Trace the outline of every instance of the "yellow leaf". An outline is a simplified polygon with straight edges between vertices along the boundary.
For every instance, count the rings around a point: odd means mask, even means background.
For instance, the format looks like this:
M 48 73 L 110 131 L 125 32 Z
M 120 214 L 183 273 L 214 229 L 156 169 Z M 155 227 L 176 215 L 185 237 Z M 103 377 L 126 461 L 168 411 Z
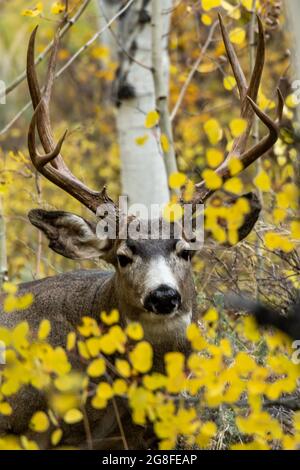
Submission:
M 4 282 L 2 285 L 2 290 L 8 294 L 16 294 L 18 287 L 14 284 L 10 282 Z
M 59 443 L 61 439 L 63 434 L 61 429 L 55 429 L 51 435 L 51 443 L 54 447 L 55 446 Z
M 229 35 L 230 39 L 233 44 L 238 44 L 238 45 L 242 44 L 245 40 L 246 35 L 245 30 L 239 27 L 232 30 Z
M 58 1 L 59 2 L 54 2 L 51 7 L 51 13 L 55 15 L 59 14 L 65 11 L 65 5 L 62 3 Z
M 147 341 L 142 341 L 136 345 L 134 349 L 129 353 L 129 357 L 132 364 L 135 370 L 142 373 L 146 373 L 151 369 L 152 365 L 153 353 L 152 346 Z
M 149 129 L 154 127 L 158 124 L 159 120 L 159 115 L 157 111 L 155 110 L 153 110 L 148 113 L 145 120 L 145 127 Z
M 243 190 L 243 184 L 241 180 L 237 177 L 232 177 L 234 178 L 231 178 L 225 182 L 224 187 L 225 190 L 235 194 L 240 194 Z
M 118 323 L 119 319 L 119 314 L 118 310 L 114 309 L 110 312 L 110 314 L 105 313 L 107 312 L 101 312 L 101 319 L 105 324 L 110 325 L 117 323 Z
M 39 1 L 33 9 L 25 9 L 22 11 L 22 15 L 25 16 L 32 17 L 36 17 L 40 15 L 43 11 L 43 3 Z
M 215 168 L 219 166 L 222 162 L 224 158 L 224 157 L 223 153 L 219 150 L 211 148 L 207 150 L 206 154 L 206 158 L 207 162 L 210 167 Z
M 299 240 L 300 238 L 300 221 L 294 221 L 292 222 L 291 223 L 291 233 L 293 238 Z
M 204 11 L 208 11 L 212 9 L 213 8 L 219 7 L 221 4 L 221 0 L 202 0 L 202 7 Z
M 235 80 L 234 76 L 229 75 L 225 77 L 224 76 L 223 82 L 224 88 L 229 91 L 230 91 L 235 88 L 236 84 L 236 80 Z
M 273 251 L 276 250 L 281 250 L 287 253 L 292 251 L 294 249 L 294 245 L 291 241 L 275 232 L 268 232 L 267 234 L 266 232 L 264 239 L 266 247 Z
M 113 388 L 114 394 L 119 395 L 124 395 L 127 391 L 128 388 L 126 383 L 125 380 L 121 379 L 116 379 L 113 384 Z
M 176 189 L 181 187 L 185 184 L 186 180 L 186 175 L 182 173 L 178 172 L 174 172 L 176 173 L 172 173 L 169 178 L 169 185 L 171 189 Z
M 267 173 L 263 170 L 254 178 L 254 183 L 261 191 L 266 192 L 270 191 L 271 187 L 271 184 L 270 179 Z
M 41 432 L 45 432 L 48 429 L 49 425 L 49 421 L 48 417 L 44 412 L 38 411 L 32 417 L 30 423 L 30 427 L 33 431 L 43 433 Z
M 40 323 L 40 324 L 38 332 L 38 339 L 41 340 L 45 340 L 48 336 L 50 334 L 51 328 L 51 324 L 49 320 L 45 319 Z
M 106 367 L 104 359 L 100 358 L 91 362 L 88 367 L 87 372 L 90 377 L 98 377 L 106 373 Z
M 209 140 L 212 145 L 216 145 L 222 138 L 223 134 L 223 131 L 219 124 L 217 120 L 213 119 L 209 119 L 204 125 L 204 130 Z
M 293 109 L 297 107 L 299 103 L 299 100 L 295 94 L 290 94 L 286 99 L 286 101 L 285 102 L 288 107 Z
M 233 156 L 230 160 L 228 164 L 231 176 L 233 176 L 239 174 L 243 169 L 243 165 L 241 161 L 236 157 Z
M 98 385 L 96 393 L 98 397 L 104 400 L 107 400 L 113 397 L 113 390 L 109 383 L 103 382 Z
M 162 134 L 160 139 L 161 141 L 161 143 L 162 149 L 164 153 L 168 153 L 170 149 L 170 146 L 168 138 L 165 134 Z
M 83 415 L 81 411 L 75 408 L 68 410 L 64 416 L 64 421 L 69 424 L 74 424 L 79 422 L 82 421 L 83 417 Z
M 246 120 L 241 118 L 236 118 L 238 119 L 233 119 L 230 123 L 230 129 L 233 136 L 233 137 L 237 137 L 244 133 L 247 127 L 247 122 Z
M 75 347 L 76 341 L 76 336 L 75 332 L 69 332 L 67 336 L 67 343 L 66 347 L 68 351 L 70 351 Z
M 115 366 L 120 375 L 126 378 L 130 377 L 131 373 L 131 368 L 129 362 L 124 359 L 116 359 L 115 364 Z
M 217 189 L 221 187 L 222 185 L 222 178 L 214 171 L 210 169 L 205 169 L 202 173 L 202 178 L 203 178 L 208 189 Z
M 168 202 L 170 203 L 166 204 L 163 210 L 162 214 L 164 219 L 169 222 L 173 222 L 182 218 L 183 214 L 183 208 L 180 204 L 176 203 Z
M 13 411 L 10 404 L 6 402 L 1 402 L 0 405 L 0 415 L 3 414 L 1 415 L 7 416 L 11 415 Z
M 204 25 L 208 26 L 212 24 L 212 18 L 207 14 L 202 14 L 201 16 L 201 20 Z
M 127 335 L 127 336 L 136 341 L 141 341 L 139 340 L 143 339 L 144 333 L 143 328 L 141 324 L 137 322 L 131 322 L 126 328 L 125 332 Z
M 138 137 L 135 139 L 135 143 L 140 146 L 142 146 L 146 143 L 149 138 L 150 137 L 146 134 L 143 136 Z

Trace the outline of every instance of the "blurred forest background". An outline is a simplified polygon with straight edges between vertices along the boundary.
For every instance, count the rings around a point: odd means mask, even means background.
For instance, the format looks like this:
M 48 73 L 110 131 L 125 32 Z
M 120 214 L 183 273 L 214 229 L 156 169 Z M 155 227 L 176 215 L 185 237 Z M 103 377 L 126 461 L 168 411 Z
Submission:
M 202 287 L 199 297 L 210 301 L 217 298 L 216 292 L 226 289 L 255 291 L 274 305 L 294 301 L 299 282 L 297 278 L 300 268 L 296 242 L 299 235 L 299 224 L 296 219 L 298 196 L 297 186 L 299 127 L 297 121 L 297 103 L 291 86 L 296 77 L 293 65 L 294 43 L 287 8 L 289 3 L 272 0 L 213 0 L 179 0 L 174 2 L 168 39 L 170 59 L 170 111 L 174 109 L 183 87 L 186 88 L 180 107 L 174 116 L 173 125 L 175 148 L 179 170 L 195 182 L 199 181 L 203 170 L 207 167 L 206 150 L 211 144 L 204 125 L 209 119 L 213 119 L 220 136 L 213 147 L 224 152 L 232 139 L 230 125 L 233 118 L 238 118 L 240 110 L 232 74 L 226 59 L 217 20 L 217 13 L 222 12 L 244 69 L 249 73 L 254 44 L 251 45 L 251 34 L 255 39 L 256 27 L 253 9 L 260 15 L 266 32 L 267 42 L 266 64 L 258 101 L 259 107 L 272 115 L 276 100 L 276 87 L 280 86 L 285 98 L 284 118 L 281 127 L 281 137 L 273 149 L 243 175 L 244 193 L 256 187 L 263 203 L 263 211 L 255 231 L 238 248 L 205 250 L 195 259 L 196 275 Z M 86 212 L 77 202 L 34 172 L 28 156 L 26 137 L 32 110 L 21 111 L 30 98 L 25 80 L 8 94 L 5 104 L 0 104 L 0 189 L 2 226 L 1 239 L 1 275 L 5 277 L 14 282 L 27 281 L 80 267 L 97 267 L 97 261 L 74 262 L 63 258 L 48 249 L 46 239 L 28 222 L 27 213 L 32 208 L 60 209 L 82 214 Z M 116 197 L 121 193 L 119 148 L 115 122 L 118 111 L 114 91 L 118 62 L 101 35 L 64 71 L 56 82 L 52 104 L 52 120 L 56 136 L 60 136 L 66 127 L 69 133 L 62 152 L 71 170 L 91 187 L 99 189 L 106 183 L 111 196 Z M 15 0 L 0 0 L 0 38 L 1 78 L 8 86 L 23 72 L 26 62 L 26 50 L 29 36 L 35 25 L 39 24 L 37 53 L 42 53 L 52 39 L 55 30 L 64 13 L 64 2 Z M 71 17 L 85 4 L 86 8 L 81 16 L 63 37 L 59 52 L 59 69 L 103 26 L 102 14 L 96 1 L 69 0 L 68 6 Z M 38 66 L 39 77 L 44 77 L 47 60 Z M 134 144 L 140 152 L 144 144 L 142 135 Z M 258 130 L 261 134 L 266 132 L 263 128 Z M 216 263 L 206 263 L 207 259 Z

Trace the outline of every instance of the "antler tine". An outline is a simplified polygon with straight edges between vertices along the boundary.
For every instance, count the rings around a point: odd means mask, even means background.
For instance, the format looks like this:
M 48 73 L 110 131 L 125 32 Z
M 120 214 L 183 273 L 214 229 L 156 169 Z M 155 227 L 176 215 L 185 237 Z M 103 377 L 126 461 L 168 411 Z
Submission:
M 222 17 L 219 12 L 218 17 L 220 26 L 223 40 L 225 47 L 228 59 L 230 63 L 239 90 L 240 98 L 243 101 L 247 95 L 248 87 L 247 81 L 243 71 L 240 64 L 234 48 L 230 40 L 227 30 L 224 25 Z
M 39 171 L 48 163 L 50 162 L 58 156 L 61 150 L 62 146 L 67 134 L 68 130 L 66 130 L 61 138 L 60 138 L 55 147 L 52 151 L 44 155 L 39 154 L 39 153 L 36 149 L 36 141 L 35 134 L 37 115 L 43 103 L 44 98 L 43 97 L 35 110 L 30 123 L 28 134 L 28 147 L 30 156 L 35 168 Z
M 218 175 L 222 177 L 224 181 L 230 177 L 229 162 L 233 157 L 238 158 L 242 163 L 243 169 L 247 168 L 252 163 L 269 150 L 277 141 L 279 132 L 278 123 L 281 119 L 283 110 L 284 102 L 282 95 L 279 89 L 277 91 L 278 97 L 277 118 L 276 122 L 271 119 L 259 108 L 255 102 L 257 97 L 263 71 L 265 59 L 265 37 L 262 22 L 258 16 L 258 41 L 255 64 L 251 77 L 249 88 L 235 51 L 223 22 L 222 17 L 219 15 L 220 26 L 224 43 L 229 61 L 236 80 L 239 91 L 241 104 L 241 117 L 247 120 L 247 126 L 245 131 L 242 135 L 235 139 L 231 150 L 221 165 L 215 170 Z M 265 124 L 269 131 L 268 135 L 264 137 L 254 146 L 246 150 L 247 141 L 249 136 L 255 115 Z M 205 187 L 205 181 L 202 181 L 195 185 L 195 193 L 192 201 L 193 205 L 205 202 L 215 191 Z
M 44 96 L 42 94 L 37 78 L 34 61 L 35 41 L 37 30 L 37 26 L 31 35 L 28 48 L 27 59 L 27 79 L 34 110 L 28 133 L 28 145 L 30 157 L 35 168 L 49 180 L 68 193 L 93 212 L 96 213 L 100 204 L 107 203 L 115 206 L 112 200 L 107 196 L 105 187 L 101 192 L 92 191 L 73 175 L 66 165 L 60 153 L 67 132 L 55 143 L 51 127 L 49 107 L 50 99 L 55 76 L 55 70 L 59 38 L 58 33 L 56 35 L 49 63 Z M 43 156 L 36 151 L 36 141 L 35 130 L 37 127 L 42 146 L 45 152 Z

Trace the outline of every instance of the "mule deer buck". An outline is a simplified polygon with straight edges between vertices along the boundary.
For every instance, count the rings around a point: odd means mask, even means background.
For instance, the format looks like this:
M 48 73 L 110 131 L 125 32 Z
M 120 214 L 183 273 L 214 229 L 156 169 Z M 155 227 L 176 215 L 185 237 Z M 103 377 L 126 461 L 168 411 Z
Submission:
M 8 315 L 2 315 L 0 323 L 10 329 L 26 318 L 32 331 L 36 331 L 43 317 L 51 320 L 52 328 L 49 340 L 53 345 L 65 345 L 67 333 L 75 329 L 87 313 L 97 319 L 100 311 L 119 310 L 121 324 L 125 325 L 132 321 L 140 321 L 144 329 L 145 337 L 152 345 L 154 352 L 154 370 L 160 370 L 165 351 L 180 351 L 187 353 L 189 349 L 185 336 L 186 326 L 196 318 L 196 295 L 190 259 L 189 241 L 183 235 L 180 239 L 171 236 L 167 239 L 148 239 L 141 233 L 140 239 L 99 239 L 96 234 L 96 221 L 90 222 L 79 216 L 67 212 L 36 209 L 29 212 L 29 221 L 45 234 L 52 250 L 68 258 L 75 259 L 102 258 L 114 267 L 113 272 L 94 270 L 80 270 L 20 285 L 19 293 L 30 292 L 34 295 L 34 303 L 27 310 Z M 49 108 L 54 79 L 58 44 L 58 35 L 55 40 L 49 64 L 44 92 L 39 85 L 34 64 L 34 52 L 37 29 L 31 35 L 28 48 L 27 67 L 28 83 L 34 110 L 28 133 L 28 145 L 30 157 L 35 169 L 50 181 L 69 194 L 95 214 L 99 206 L 104 203 L 110 205 L 117 214 L 118 209 L 107 194 L 105 188 L 100 192 L 92 191 L 74 176 L 64 162 L 61 151 L 66 132 L 56 145 L 51 128 Z M 256 60 L 249 86 L 243 72 L 224 25 L 220 16 L 220 26 L 227 54 L 239 91 L 241 115 L 247 122 L 247 127 L 243 135 L 235 140 L 231 151 L 223 162 L 215 171 L 225 181 L 230 178 L 229 162 L 234 157 L 239 159 L 245 169 L 270 149 L 278 139 L 278 124 L 272 120 L 255 104 L 263 70 L 265 53 L 265 44 L 263 28 L 260 19 Z M 26 434 L 29 419 L 36 410 L 46 407 L 45 398 L 36 390 L 28 387 L 12 398 L 11 402 L 14 412 L 10 417 L 0 416 L 0 433 Z M 109 407 L 104 411 L 88 410 L 92 436 L 99 448 L 110 448 L 109 438 L 119 435 L 118 424 L 113 409 Z M 245 196 L 249 201 L 251 209 L 239 231 L 239 239 L 244 238 L 251 230 L 259 215 L 260 207 L 257 197 L 251 193 Z M 246 146 L 255 114 L 268 129 L 268 134 L 248 150 Z M 196 184 L 192 202 L 193 207 L 206 201 L 214 192 L 202 181 Z M 132 434 L 126 426 L 130 421 L 128 410 L 123 407 L 120 412 L 129 441 L 129 446 L 134 448 L 146 446 L 143 440 L 130 441 Z M 84 429 L 77 429 L 75 434 L 70 431 L 64 442 L 84 447 L 86 439 Z M 36 147 L 36 128 L 45 154 L 39 154 Z M 281 116 L 283 105 L 282 98 L 279 91 L 278 120 Z M 123 447 L 120 440 L 116 446 Z

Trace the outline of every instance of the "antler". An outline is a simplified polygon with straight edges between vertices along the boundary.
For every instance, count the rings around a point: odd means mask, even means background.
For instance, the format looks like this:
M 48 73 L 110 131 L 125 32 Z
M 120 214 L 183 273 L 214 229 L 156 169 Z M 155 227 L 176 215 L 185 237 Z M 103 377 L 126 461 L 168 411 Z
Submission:
M 258 23 L 258 43 L 255 64 L 250 81 L 249 87 L 235 51 L 223 22 L 221 15 L 219 15 L 219 21 L 226 52 L 238 87 L 241 106 L 241 117 L 247 121 L 247 126 L 245 132 L 240 136 L 234 140 L 232 149 L 219 167 L 214 171 L 225 181 L 231 176 L 229 168 L 229 163 L 232 158 L 238 158 L 242 164 L 242 169 L 246 168 L 270 149 L 277 141 L 279 132 L 278 123 L 281 120 L 284 102 L 280 90 L 277 88 L 278 99 L 277 118 L 277 123 L 269 118 L 255 103 L 257 97 L 263 71 L 265 58 L 265 40 L 263 26 L 259 17 L 257 17 Z M 254 121 L 255 113 L 268 129 L 269 133 L 250 149 L 246 150 L 247 141 Z M 195 185 L 195 191 L 192 202 L 194 205 L 202 203 L 212 195 L 214 191 L 206 187 L 204 180 Z
M 73 175 L 66 165 L 60 152 L 67 133 L 67 130 L 55 145 L 55 143 L 51 126 L 49 107 L 54 80 L 59 41 L 59 37 L 58 33 L 56 34 L 49 63 L 46 80 L 46 84 L 42 94 L 38 81 L 34 63 L 35 51 L 35 40 L 38 27 L 36 27 L 31 35 L 28 47 L 27 58 L 27 79 L 34 111 L 28 133 L 28 146 L 30 157 L 35 168 L 49 180 L 56 185 L 68 193 L 93 212 L 96 213 L 97 209 L 101 204 L 106 203 L 114 205 L 113 201 L 108 197 L 105 186 L 101 192 L 97 192 L 90 189 Z M 45 153 L 44 155 L 40 155 L 36 148 L 36 127 Z

